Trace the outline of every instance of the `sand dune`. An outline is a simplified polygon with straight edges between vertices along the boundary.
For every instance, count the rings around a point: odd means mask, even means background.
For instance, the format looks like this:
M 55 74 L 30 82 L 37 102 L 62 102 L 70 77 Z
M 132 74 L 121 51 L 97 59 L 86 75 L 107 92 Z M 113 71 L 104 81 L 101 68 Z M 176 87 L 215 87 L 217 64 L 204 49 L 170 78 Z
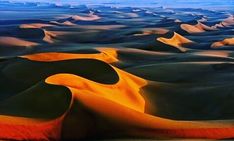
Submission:
M 54 43 L 56 39 L 56 37 L 70 34 L 74 34 L 72 32 L 58 31 L 50 31 L 43 29 L 42 29 L 45 35 L 43 39 L 43 41 L 44 41 L 48 43 Z
M 142 36 L 156 34 L 160 35 L 165 34 L 169 32 L 169 30 L 164 28 L 146 28 L 142 30 L 142 33 L 138 34 L 134 34 L 134 36 Z
M 127 27 L 124 25 L 77 25 L 78 28 L 86 29 L 91 30 L 110 30 L 115 29 Z
M 173 46 L 177 48 L 181 51 L 184 52 L 188 50 L 182 46 L 186 45 L 184 44 L 193 44 L 194 42 L 182 36 L 175 32 L 174 33 L 173 37 L 169 39 L 161 37 L 159 38 L 157 38 L 157 40 L 165 44 Z
M 232 26 L 234 25 L 234 16 L 232 15 L 229 16 L 229 17 L 225 19 L 221 22 L 213 26 L 215 28 L 221 28 L 225 27 Z
M 108 63 L 112 63 L 120 61 L 116 58 L 118 58 L 117 50 L 113 48 L 98 48 L 97 50 L 101 51 L 99 52 L 101 53 L 93 54 L 81 54 L 63 53 L 54 52 L 48 53 L 42 53 L 34 54 L 23 56 L 20 57 L 25 58 L 26 58 L 30 60 L 37 61 L 48 62 L 57 61 L 73 59 L 87 58 L 100 60 L 105 62 Z
M 31 47 L 39 45 L 38 43 L 32 42 L 17 38 L 13 37 L 0 37 L 0 45 L 5 46 L 18 46 L 27 47 Z
M 163 139 L 234 139 L 234 111 L 232 107 L 234 103 L 234 55 L 233 50 L 234 42 L 233 35 L 234 15 L 226 15 L 234 11 L 226 9 L 209 10 L 203 7 L 195 8 L 179 8 L 155 7 L 160 3 L 152 3 L 141 8 L 129 6 L 118 7 L 119 3 L 111 3 L 107 6 L 97 5 L 57 5 L 46 3 L 9 3 L 0 1 L 0 11 L 2 19 L 0 22 L 0 140 L 31 140 L 35 141 L 48 140 L 107 140 L 112 139 L 120 140 L 124 139 L 135 140 L 150 139 L 154 140 Z M 191 24 L 196 20 L 198 24 Z
M 203 24 L 199 22 L 195 25 L 185 24 L 181 24 L 180 27 L 187 32 L 192 34 L 193 33 L 202 33 L 206 31 L 216 30 L 216 28 L 214 27 L 210 27 Z
M 211 45 L 212 48 L 216 48 L 224 46 L 233 46 L 234 44 L 234 38 L 228 38 L 221 41 L 215 42 Z
M 101 17 L 98 17 L 100 16 L 93 14 L 95 13 L 92 13 L 88 14 L 88 16 L 84 16 L 74 15 L 70 17 L 74 20 L 81 21 L 93 21 L 101 19 Z
M 51 23 L 64 26 L 72 26 L 77 25 L 69 21 L 62 22 L 62 23 L 55 21 L 50 21 L 50 23 Z
M 32 24 L 24 24 L 20 25 L 20 28 L 41 28 L 55 26 L 51 24 L 48 24 L 38 23 L 34 23 Z

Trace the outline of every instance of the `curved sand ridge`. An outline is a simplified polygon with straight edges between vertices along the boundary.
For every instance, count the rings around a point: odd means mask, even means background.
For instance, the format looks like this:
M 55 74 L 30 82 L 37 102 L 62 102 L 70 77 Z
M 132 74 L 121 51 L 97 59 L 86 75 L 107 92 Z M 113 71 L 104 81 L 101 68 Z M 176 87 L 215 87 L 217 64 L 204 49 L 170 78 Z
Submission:
M 107 63 L 112 63 L 120 61 L 116 58 L 118 58 L 117 49 L 111 48 L 97 48 L 98 51 L 100 51 L 100 53 L 94 54 L 81 54 L 63 53 L 54 52 L 48 53 L 41 53 L 29 55 L 21 56 L 22 58 L 26 58 L 30 60 L 36 61 L 49 62 L 54 61 L 58 61 L 70 59 L 88 58 L 93 59 L 101 60 Z
M 211 46 L 212 48 L 216 48 L 224 46 L 233 46 L 234 44 L 234 37 L 232 38 L 227 38 L 221 41 L 214 42 Z
M 61 116 L 55 119 L 48 120 L 29 118 L 23 118 L 7 116 L 1 116 L 2 119 L 8 119 L 0 123 L 0 129 L 4 129 L 4 132 L 0 132 L 0 137 L 4 139 L 16 139 L 23 140 L 21 139 L 30 140 L 58 140 L 62 136 L 63 139 L 81 139 L 97 135 L 101 137 L 106 136 L 108 131 L 108 136 L 113 137 L 116 135 L 126 137 L 135 136 L 133 137 L 167 138 L 206 138 L 217 139 L 230 138 L 234 137 L 234 128 L 233 121 L 183 121 L 171 120 L 150 115 L 145 113 L 145 104 L 148 100 L 143 98 L 144 92 L 139 90 L 150 82 L 114 67 L 112 67 L 119 77 L 119 81 L 114 84 L 104 84 L 95 82 L 77 75 L 61 73 L 50 76 L 45 80 L 46 83 L 54 85 L 66 86 L 72 92 L 72 97 L 70 105 L 66 112 Z M 94 119 L 89 117 L 95 114 L 95 119 L 97 119 L 100 125 L 93 126 L 87 123 L 96 123 Z M 63 58 L 63 60 L 70 59 L 72 58 Z M 30 130 L 35 131 L 28 134 Z M 83 109 L 84 111 L 79 111 L 79 109 Z
M 157 40 L 165 44 L 170 45 L 179 49 L 180 51 L 185 52 L 187 51 L 187 48 L 183 47 L 184 45 L 193 44 L 194 42 L 182 36 L 175 32 L 174 33 L 173 37 L 168 39 L 163 37 L 161 37 L 157 38 Z
M 27 47 L 31 47 L 39 45 L 39 44 L 34 42 L 28 41 L 18 38 L 12 37 L 0 36 L 0 45 L 5 46 L 18 46 Z
M 216 30 L 216 28 L 214 27 L 210 27 L 203 24 L 199 22 L 195 25 L 185 24 L 181 24 L 180 27 L 187 32 L 192 34 L 193 33 L 202 33 L 206 31 Z

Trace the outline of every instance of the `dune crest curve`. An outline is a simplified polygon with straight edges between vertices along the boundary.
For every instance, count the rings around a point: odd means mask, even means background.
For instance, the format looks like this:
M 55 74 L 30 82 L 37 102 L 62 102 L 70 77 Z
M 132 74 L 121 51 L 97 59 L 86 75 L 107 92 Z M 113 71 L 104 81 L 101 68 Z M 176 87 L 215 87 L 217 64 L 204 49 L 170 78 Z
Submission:
M 174 33 L 173 37 L 168 39 L 163 37 L 161 37 L 157 38 L 157 40 L 165 44 L 170 45 L 179 49 L 180 51 L 185 52 L 189 49 L 186 48 L 182 46 L 185 44 L 193 44 L 194 42 L 182 36 L 175 32 Z

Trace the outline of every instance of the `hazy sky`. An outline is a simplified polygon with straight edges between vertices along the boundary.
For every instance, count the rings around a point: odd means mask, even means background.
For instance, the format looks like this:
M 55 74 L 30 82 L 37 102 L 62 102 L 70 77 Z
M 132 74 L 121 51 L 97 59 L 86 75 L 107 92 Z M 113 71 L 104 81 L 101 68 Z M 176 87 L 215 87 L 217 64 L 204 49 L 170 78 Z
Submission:
M 121 5 L 127 5 L 131 6 L 132 5 L 137 6 L 135 5 L 144 6 L 144 5 L 151 6 L 157 6 L 176 7 L 202 7 L 225 7 L 234 8 L 234 0 L 10 0 L 8 1 L 26 2 L 24 1 L 31 2 L 46 2 L 64 4 L 77 4 L 75 5 L 82 4 L 96 4 L 111 3 L 115 3 Z M 5 0 L 0 0 L 1 1 L 7 1 Z

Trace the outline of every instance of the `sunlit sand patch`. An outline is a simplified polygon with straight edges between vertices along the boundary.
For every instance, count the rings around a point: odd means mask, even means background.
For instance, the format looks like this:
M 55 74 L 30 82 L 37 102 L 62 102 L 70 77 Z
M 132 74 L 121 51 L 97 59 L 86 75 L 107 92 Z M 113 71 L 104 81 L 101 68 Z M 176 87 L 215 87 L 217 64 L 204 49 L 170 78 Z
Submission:
M 50 23 L 51 23 L 64 26 L 74 26 L 77 25 L 69 21 L 62 22 L 62 23 L 55 21 L 50 21 Z
M 81 21 L 95 21 L 101 19 L 101 17 L 98 17 L 100 16 L 93 14 L 95 13 L 90 13 L 86 16 L 84 16 L 74 15 L 70 17 L 74 20 Z
M 134 34 L 134 36 L 139 36 L 150 35 L 155 34 L 160 35 L 165 34 L 169 32 L 169 30 L 164 28 L 146 28 L 144 29 L 143 29 L 141 34 Z
M 27 47 L 31 47 L 39 45 L 39 44 L 34 42 L 28 41 L 18 38 L 12 37 L 7 37 L 3 36 L 1 37 L 0 35 L 0 45 L 7 46 L 18 46 Z
M 225 19 L 221 22 L 220 23 L 213 26 L 213 27 L 217 28 L 221 28 L 225 27 L 232 26 L 234 25 L 234 15 L 230 15 L 229 17 Z
M 48 43 L 54 43 L 56 39 L 56 37 L 70 34 L 74 34 L 72 32 L 60 31 L 50 31 L 43 29 L 41 30 L 43 30 L 45 35 L 43 39 L 43 41 L 47 42 Z
M 199 51 L 201 52 L 196 52 L 193 54 L 202 56 L 217 57 L 222 57 L 226 58 L 230 56 L 231 52 L 229 51 Z
M 185 24 L 181 24 L 180 27 L 187 32 L 192 34 L 193 33 L 202 33 L 207 31 L 218 30 L 214 27 L 210 27 L 203 24 L 199 22 L 195 25 Z
M 224 46 L 233 46 L 234 44 L 234 38 L 228 38 L 221 41 L 215 42 L 211 45 L 212 48 L 216 48 Z
M 48 62 L 57 61 L 73 59 L 87 58 L 100 60 L 105 62 L 108 63 L 112 63 L 120 61 L 118 59 L 117 49 L 109 48 L 98 48 L 96 49 L 100 51 L 100 53 L 94 54 L 82 54 L 64 53 L 53 52 L 47 53 L 43 53 L 33 54 L 29 55 L 21 56 L 22 58 L 26 58 L 30 60 L 37 61 Z
M 175 19 L 174 22 L 177 23 L 181 23 L 182 21 L 178 19 Z
M 24 24 L 20 25 L 20 28 L 38 28 L 51 27 L 55 25 L 49 24 L 38 23 L 35 23 L 31 24 Z
M 157 40 L 165 44 L 173 46 L 179 49 L 180 51 L 185 52 L 187 51 L 187 48 L 183 47 L 184 44 L 193 44 L 194 42 L 182 36 L 175 32 L 174 33 L 173 37 L 168 39 L 163 37 L 161 37 L 157 38 Z

